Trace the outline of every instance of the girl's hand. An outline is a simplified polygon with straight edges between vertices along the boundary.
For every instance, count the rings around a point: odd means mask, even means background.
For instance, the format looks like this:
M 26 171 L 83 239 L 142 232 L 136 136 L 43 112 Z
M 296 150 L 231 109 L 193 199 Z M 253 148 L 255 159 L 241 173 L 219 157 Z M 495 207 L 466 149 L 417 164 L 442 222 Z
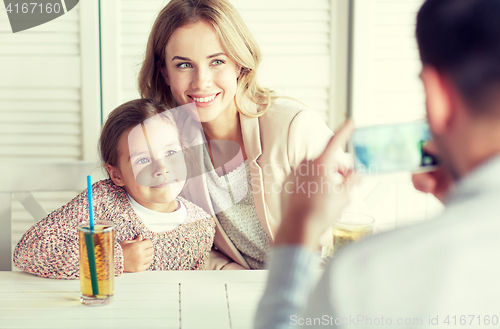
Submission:
M 124 241 L 120 243 L 121 248 L 122 247 L 124 259 L 124 272 L 138 272 L 143 271 L 148 269 L 150 265 L 153 258 L 153 254 L 152 241 L 149 239 L 144 239 L 140 233 L 134 240 L 130 241 Z

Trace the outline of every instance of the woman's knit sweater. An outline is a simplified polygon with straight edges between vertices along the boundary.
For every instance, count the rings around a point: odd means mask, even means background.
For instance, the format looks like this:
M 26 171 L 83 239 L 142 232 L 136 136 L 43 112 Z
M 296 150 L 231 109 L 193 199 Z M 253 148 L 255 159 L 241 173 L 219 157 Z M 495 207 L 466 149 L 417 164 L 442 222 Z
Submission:
M 187 207 L 187 217 L 184 223 L 173 230 L 160 233 L 153 232 L 141 221 L 133 210 L 124 189 L 115 185 L 110 179 L 97 182 L 93 186 L 94 218 L 98 220 L 105 220 L 113 222 L 115 226 L 115 246 L 114 250 L 115 268 L 115 275 L 123 274 L 123 254 L 120 243 L 127 240 L 133 240 L 140 234 L 145 238 L 151 239 L 154 251 L 154 257 L 148 270 L 193 270 L 204 269 L 205 262 L 211 250 L 215 231 L 215 224 L 213 218 L 199 207 L 182 198 L 178 198 Z M 79 275 L 79 261 L 78 224 L 88 220 L 88 209 L 87 190 L 85 190 L 69 203 L 50 214 L 32 227 L 26 232 L 17 245 L 14 252 L 14 263 L 20 269 L 29 273 L 48 278 L 77 279 Z

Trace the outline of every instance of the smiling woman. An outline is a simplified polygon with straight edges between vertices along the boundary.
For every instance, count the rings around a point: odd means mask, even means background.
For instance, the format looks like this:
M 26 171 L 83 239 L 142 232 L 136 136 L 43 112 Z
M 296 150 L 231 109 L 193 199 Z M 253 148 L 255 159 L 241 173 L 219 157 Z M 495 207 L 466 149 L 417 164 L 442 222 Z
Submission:
M 234 120 L 236 113 L 235 97 L 238 79 L 241 69 L 232 58 L 228 57 L 224 52 L 213 27 L 204 21 L 199 22 L 176 29 L 167 43 L 165 54 L 165 67 L 162 72 L 166 83 L 170 88 L 173 98 L 177 104 L 186 104 L 193 101 L 199 110 L 199 117 L 201 122 L 212 122 L 216 119 L 225 120 L 228 116 Z
M 248 112 L 243 96 L 250 98 L 253 102 L 263 107 L 259 111 L 263 113 L 269 105 L 273 94 L 270 90 L 260 87 L 256 78 L 256 70 L 261 61 L 261 53 L 257 44 L 252 35 L 236 10 L 228 1 L 209 0 L 201 1 L 184 0 L 182 1 L 171 1 L 159 14 L 153 26 L 148 42 L 145 59 L 139 75 L 139 88 L 142 96 L 153 97 L 173 107 L 177 106 L 178 101 L 170 90 L 168 81 L 167 67 L 174 58 L 179 59 L 176 63 L 184 68 L 191 67 L 189 61 L 203 59 L 222 64 L 226 59 L 230 59 L 239 71 L 236 76 L 238 80 L 235 102 L 239 110 L 250 116 L 254 114 L 251 108 Z M 208 25 L 212 28 L 202 34 L 209 39 L 204 39 L 187 31 L 181 32 L 178 28 L 188 30 L 199 22 L 203 23 L 204 27 Z M 176 53 L 167 58 L 168 50 L 186 50 L 193 54 L 193 59 L 186 54 Z M 179 39 L 179 36 L 187 33 L 191 39 Z M 167 44 L 173 38 L 179 42 L 170 43 L 167 50 Z M 195 31 L 202 31 L 199 25 Z M 216 58 L 222 54 L 226 58 Z
M 161 101 L 172 107 L 193 103 L 197 111 L 188 113 L 201 123 L 207 147 L 205 151 L 201 150 L 198 155 L 204 171 L 209 171 L 181 192 L 184 196 L 214 216 L 216 227 L 214 247 L 209 259 L 212 268 L 237 269 L 259 269 L 264 267 L 270 245 L 281 220 L 281 191 L 286 177 L 304 160 L 315 158 L 319 155 L 332 135 L 320 115 L 292 99 L 277 97 L 273 91 L 261 87 L 257 81 L 257 72 L 261 59 L 261 53 L 256 42 L 238 13 L 227 0 L 172 0 L 159 14 L 150 33 L 144 62 L 139 75 L 139 87 L 141 95 Z M 222 140 L 227 140 L 239 145 L 239 151 L 235 157 L 225 157 L 222 173 L 216 169 L 225 151 L 216 146 Z

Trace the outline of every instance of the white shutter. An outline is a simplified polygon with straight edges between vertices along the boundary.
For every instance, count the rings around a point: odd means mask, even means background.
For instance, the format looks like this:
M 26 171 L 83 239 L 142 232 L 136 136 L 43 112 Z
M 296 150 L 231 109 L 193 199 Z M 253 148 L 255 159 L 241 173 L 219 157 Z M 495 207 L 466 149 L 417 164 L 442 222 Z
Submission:
M 84 0 L 70 11 L 54 20 L 33 28 L 13 34 L 4 5 L 0 8 L 0 162 L 37 164 L 41 162 L 67 162 L 83 160 L 97 161 L 97 144 L 100 128 L 100 96 L 98 8 L 96 0 Z M 13 244 L 15 245 L 25 231 L 34 224 L 34 220 L 18 201 L 13 200 L 12 207 L 13 231 Z M 69 192 L 35 192 L 35 196 L 45 210 L 51 211 L 70 201 L 79 191 Z
M 259 81 L 262 86 L 276 90 L 279 94 L 293 97 L 320 113 L 327 121 L 329 117 L 330 101 L 330 35 L 331 17 L 329 0 L 302 1 L 296 0 L 251 1 L 241 0 L 230 1 L 239 12 L 260 45 L 263 56 L 263 60 L 259 74 Z M 113 108 L 125 101 L 139 97 L 137 90 L 137 77 L 143 58 L 149 33 L 158 13 L 169 1 L 162 0 L 134 1 L 130 0 L 113 0 L 101 3 L 102 12 L 103 40 L 110 40 L 103 43 L 103 76 L 105 89 L 103 93 L 105 114 L 109 113 Z
M 425 117 L 425 97 L 422 84 L 418 77 L 421 67 L 415 35 L 416 14 L 424 0 L 355 0 L 354 19 L 353 76 L 353 116 L 358 126 L 382 123 L 393 123 L 417 120 Z
M 168 4 L 169 0 L 151 0 L 140 2 L 129 0 L 119 0 L 119 13 L 120 17 L 119 24 L 120 29 L 119 34 L 121 41 L 119 47 L 119 56 L 121 63 L 120 69 L 122 73 L 122 83 L 120 103 L 139 97 L 137 82 L 138 75 L 144 58 L 148 38 L 153 24 L 160 10 Z
M 11 161 L 34 160 L 77 160 L 82 158 L 80 87 L 81 83 L 79 53 L 79 17 L 78 8 L 48 23 L 22 32 L 12 33 L 6 11 L 0 11 L 0 70 L 2 74 L 0 81 L 0 158 Z
M 416 15 L 424 0 L 356 0 L 354 10 L 352 100 L 352 115 L 357 126 L 414 121 L 425 117 L 425 96 L 422 84 L 418 77 L 421 67 L 415 36 Z M 376 231 L 384 231 L 435 217 L 443 208 L 441 203 L 431 195 L 418 192 L 412 185 L 410 172 L 371 177 L 365 180 L 367 207 L 376 220 Z
M 329 118 L 330 98 L 330 73 L 331 67 L 330 44 L 330 28 L 331 24 L 330 1 L 326 0 L 305 1 L 297 0 L 256 0 L 252 1 L 238 0 L 233 0 L 232 3 L 238 10 L 254 36 L 262 51 L 263 59 L 259 73 L 259 81 L 262 86 L 270 88 L 278 92 L 278 94 L 292 97 L 302 102 L 310 108 L 321 113 L 326 122 Z
M 0 10 L 0 70 L 2 74 L 0 81 L 0 158 L 10 161 L 49 161 L 94 160 L 97 138 L 96 134 L 100 122 L 99 93 L 98 55 L 98 34 L 92 34 L 92 25 L 96 23 L 97 12 L 92 13 L 92 5 L 87 2 L 84 6 L 85 16 L 80 10 L 81 4 L 57 19 L 25 31 L 12 34 L 6 11 Z M 81 111 L 85 105 L 88 111 Z M 82 127 L 84 121 L 89 127 Z M 85 60 L 81 54 L 86 54 Z M 82 94 L 86 96 L 83 102 Z M 89 51 L 95 55 L 89 55 Z

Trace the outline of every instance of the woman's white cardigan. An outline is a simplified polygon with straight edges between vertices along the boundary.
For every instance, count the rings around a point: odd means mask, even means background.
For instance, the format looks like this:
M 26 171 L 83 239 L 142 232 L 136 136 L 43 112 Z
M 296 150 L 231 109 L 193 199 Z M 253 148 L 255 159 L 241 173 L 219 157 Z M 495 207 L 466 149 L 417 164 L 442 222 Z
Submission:
M 281 197 L 282 185 L 291 172 L 293 167 L 297 167 L 304 159 L 314 159 L 322 152 L 333 134 L 318 112 L 308 109 L 300 103 L 292 99 L 286 98 L 276 98 L 265 114 L 257 118 L 248 117 L 240 114 L 240 121 L 246 155 L 249 160 L 253 194 L 256 210 L 261 223 L 272 240 L 281 220 Z M 208 192 L 205 177 L 202 175 L 191 179 L 189 186 L 183 192 L 183 196 L 214 216 L 216 224 L 216 232 L 214 242 L 214 249 L 209 258 L 208 262 L 213 262 L 206 268 L 220 268 L 225 265 L 231 260 L 246 268 L 250 267 L 230 240 L 215 216 Z

